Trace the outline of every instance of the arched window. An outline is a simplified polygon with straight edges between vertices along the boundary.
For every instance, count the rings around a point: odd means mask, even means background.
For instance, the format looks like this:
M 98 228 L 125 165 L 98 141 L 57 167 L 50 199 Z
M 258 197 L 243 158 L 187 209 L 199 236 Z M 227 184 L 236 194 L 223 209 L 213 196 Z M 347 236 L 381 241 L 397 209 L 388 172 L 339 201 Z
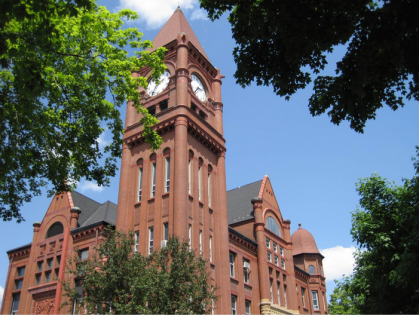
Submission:
M 272 232 L 281 237 L 281 233 L 278 225 L 274 218 L 273 218 L 269 216 L 267 219 L 266 224 L 266 228 L 270 230 Z
M 45 238 L 49 238 L 63 233 L 63 224 L 62 226 L 61 222 L 56 222 L 50 227 L 47 233 Z
M 309 268 L 309 274 L 315 274 L 315 267 L 312 265 L 310 265 Z

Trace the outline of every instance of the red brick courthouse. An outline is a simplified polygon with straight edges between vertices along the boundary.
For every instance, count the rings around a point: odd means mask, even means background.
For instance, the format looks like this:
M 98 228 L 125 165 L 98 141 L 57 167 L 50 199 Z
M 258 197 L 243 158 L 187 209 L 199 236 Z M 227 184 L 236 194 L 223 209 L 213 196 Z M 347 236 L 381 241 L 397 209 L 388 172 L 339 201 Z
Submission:
M 311 234 L 301 227 L 290 236 L 290 221 L 283 218 L 268 175 L 259 181 L 226 191 L 225 148 L 223 133 L 223 105 L 221 95 L 222 76 L 219 69 L 214 68 L 180 9 L 178 8 L 153 41 L 155 47 L 165 46 L 167 50 L 166 61 L 167 71 L 158 83 L 151 82 L 147 90 L 142 90 L 142 104 L 161 121 L 154 127 L 163 139 L 162 147 L 153 154 L 142 136 L 143 126 L 139 124 L 140 114 L 128 103 L 121 170 L 118 205 L 108 202 L 100 204 L 77 192 L 65 193 L 54 197 L 42 221 L 34 223 L 34 235 L 31 243 L 7 252 L 10 260 L 1 314 L 62 314 L 83 313 L 82 302 L 73 302 L 60 310 L 59 306 L 65 301 L 59 281 L 64 278 L 66 260 L 74 255 L 76 249 L 80 249 L 82 259 L 94 254 L 94 247 L 102 241 L 101 231 L 109 224 L 115 225 L 117 230 L 133 230 L 136 237 L 135 251 L 147 253 L 164 246 L 169 234 L 190 240 L 192 247 L 208 261 L 211 285 L 218 288 L 217 293 L 220 297 L 211 312 L 215 314 L 327 314 L 325 279 L 321 255 Z M 146 68 L 133 72 L 133 76 L 150 76 L 151 70 Z

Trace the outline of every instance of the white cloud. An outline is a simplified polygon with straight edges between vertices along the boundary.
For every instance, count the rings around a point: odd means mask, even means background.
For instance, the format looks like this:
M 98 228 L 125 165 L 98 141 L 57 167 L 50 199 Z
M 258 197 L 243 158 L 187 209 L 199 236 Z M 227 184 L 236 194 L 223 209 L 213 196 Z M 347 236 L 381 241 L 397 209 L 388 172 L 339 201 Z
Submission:
M 206 11 L 205 11 L 202 9 L 197 9 L 192 12 L 190 20 L 191 18 L 192 22 L 194 20 L 200 20 L 198 19 L 204 20 L 208 19 Z
M 3 287 L 0 286 L 0 307 L 2 304 L 2 302 L 4 291 Z
M 126 9 L 130 9 L 137 12 L 139 16 L 139 20 L 135 20 L 140 23 L 145 22 L 147 28 L 152 29 L 156 29 L 161 27 L 170 17 L 173 14 L 179 4 L 184 14 L 190 10 L 198 11 L 199 5 L 198 0 L 155 0 L 151 1 L 137 0 L 120 0 L 116 10 Z M 200 13 L 196 13 L 198 17 Z M 196 18 L 190 18 L 193 19 L 198 19 Z
M 335 279 L 341 279 L 343 275 L 347 276 L 352 274 L 355 262 L 353 254 L 356 249 L 353 245 L 347 248 L 340 246 L 335 246 L 335 247 L 324 249 L 320 251 L 324 257 L 323 262 L 324 271 L 327 281 L 331 281 Z
M 105 129 L 105 131 L 101 133 L 99 137 L 98 136 L 97 141 L 99 145 L 99 147 L 103 148 L 104 147 L 110 144 L 111 142 L 110 140 L 106 139 L 106 134 L 105 136 L 106 131 Z
M 91 190 L 96 192 L 100 192 L 104 190 L 104 187 L 102 186 L 100 187 L 96 184 L 89 181 L 85 181 L 78 186 L 83 193 L 86 190 Z

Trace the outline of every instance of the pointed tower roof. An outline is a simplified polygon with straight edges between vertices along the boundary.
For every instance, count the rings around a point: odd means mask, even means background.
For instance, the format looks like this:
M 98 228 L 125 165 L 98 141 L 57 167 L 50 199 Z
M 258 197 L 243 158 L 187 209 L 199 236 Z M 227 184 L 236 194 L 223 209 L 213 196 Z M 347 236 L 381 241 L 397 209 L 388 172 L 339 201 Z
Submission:
M 190 42 L 194 45 L 207 60 L 209 60 L 204 50 L 199 41 L 185 17 L 182 11 L 179 6 L 178 7 L 163 27 L 156 36 L 153 41 L 154 48 L 150 51 L 153 51 L 160 47 L 165 45 L 174 40 L 177 39 L 177 35 L 182 32 L 187 34 Z

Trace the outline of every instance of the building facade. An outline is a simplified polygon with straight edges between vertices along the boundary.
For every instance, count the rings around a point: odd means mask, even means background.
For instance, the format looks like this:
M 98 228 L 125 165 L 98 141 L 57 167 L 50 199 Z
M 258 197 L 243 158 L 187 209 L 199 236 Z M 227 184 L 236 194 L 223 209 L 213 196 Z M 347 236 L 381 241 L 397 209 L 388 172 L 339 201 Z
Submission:
M 160 122 L 154 127 L 164 141 L 159 150 L 151 152 L 143 136 L 143 126 L 139 122 L 142 116 L 128 103 L 127 108 L 119 190 L 118 205 L 108 202 L 100 204 L 76 192 L 62 194 L 55 196 L 42 222 L 35 223 L 32 243 L 7 252 L 10 260 L 1 314 L 67 314 L 83 312 L 82 303 L 73 302 L 60 309 L 64 299 L 60 282 L 64 277 L 64 262 L 79 249 L 82 256 L 94 255 L 94 249 L 102 240 L 101 232 L 109 223 L 123 231 L 134 231 L 138 246 L 137 250 L 145 254 L 164 246 L 169 234 L 190 240 L 191 246 L 208 262 L 210 283 L 215 288 L 220 298 L 209 312 L 216 314 L 327 314 L 325 281 L 321 255 L 311 234 L 301 227 L 291 237 L 289 220 L 283 219 L 268 176 L 259 181 L 226 192 L 225 154 L 226 150 L 223 134 L 223 105 L 221 95 L 222 74 L 212 64 L 179 7 L 153 40 L 154 47 L 166 46 L 167 50 L 165 61 L 168 70 L 156 81 L 150 81 L 147 90 L 141 89 L 142 103 Z M 133 72 L 133 76 L 151 77 L 151 69 L 145 68 Z

